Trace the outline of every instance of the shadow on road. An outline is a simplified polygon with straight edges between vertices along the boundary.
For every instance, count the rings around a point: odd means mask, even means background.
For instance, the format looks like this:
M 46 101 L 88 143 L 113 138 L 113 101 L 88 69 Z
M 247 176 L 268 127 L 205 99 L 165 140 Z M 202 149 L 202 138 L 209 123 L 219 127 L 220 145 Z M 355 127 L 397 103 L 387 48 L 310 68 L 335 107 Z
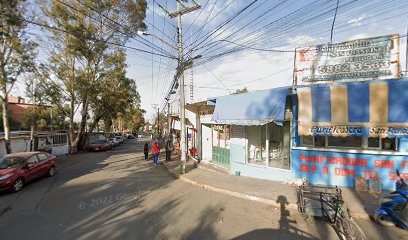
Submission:
M 285 208 L 288 204 L 287 198 L 283 195 L 279 195 L 276 202 L 280 205 L 280 210 L 279 229 L 259 229 L 255 230 L 234 238 L 234 240 L 271 239 L 300 239 L 304 240 L 309 239 L 318 239 L 310 234 L 302 230 L 295 227 L 298 221 L 289 219 L 291 213 Z

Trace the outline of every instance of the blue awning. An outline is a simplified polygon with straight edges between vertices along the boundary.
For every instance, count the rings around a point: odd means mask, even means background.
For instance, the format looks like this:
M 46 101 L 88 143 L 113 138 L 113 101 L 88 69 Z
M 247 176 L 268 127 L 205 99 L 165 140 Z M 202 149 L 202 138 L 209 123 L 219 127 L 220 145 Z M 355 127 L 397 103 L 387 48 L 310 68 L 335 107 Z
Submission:
M 297 87 L 298 107 L 299 135 L 332 136 L 397 137 L 408 136 L 408 79 L 391 79 L 389 80 L 359 82 L 352 82 L 333 84 L 323 84 Z
M 262 125 L 271 122 L 271 121 L 280 122 L 284 121 L 285 106 L 286 102 L 286 97 L 290 88 L 291 87 L 282 87 L 273 89 L 263 90 L 239 94 L 220 97 L 217 98 L 214 112 L 212 120 L 220 124 L 241 125 Z

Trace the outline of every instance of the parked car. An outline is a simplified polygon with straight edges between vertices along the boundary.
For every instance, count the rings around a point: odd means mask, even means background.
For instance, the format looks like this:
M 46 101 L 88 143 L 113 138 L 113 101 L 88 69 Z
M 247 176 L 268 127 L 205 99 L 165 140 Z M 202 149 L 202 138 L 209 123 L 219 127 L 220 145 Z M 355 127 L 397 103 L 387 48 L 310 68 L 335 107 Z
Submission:
M 116 146 L 120 144 L 119 140 L 118 140 L 115 138 L 111 138 L 107 139 L 109 140 L 112 146 Z
M 105 151 L 111 149 L 112 147 L 111 143 L 106 139 L 101 139 L 103 140 L 98 140 L 91 143 L 88 150 L 91 151 Z
M 129 139 L 134 139 L 134 135 L 132 134 L 128 134 L 127 137 Z
M 121 144 L 124 143 L 125 139 L 123 136 L 115 136 L 115 137 Z
M 22 189 L 24 185 L 38 178 L 45 176 L 52 176 L 55 174 L 56 162 L 56 157 L 48 153 L 42 152 L 22 152 L 20 153 L 14 153 L 5 155 L 2 157 L 0 157 L 0 191 L 10 190 L 14 192 L 18 192 Z

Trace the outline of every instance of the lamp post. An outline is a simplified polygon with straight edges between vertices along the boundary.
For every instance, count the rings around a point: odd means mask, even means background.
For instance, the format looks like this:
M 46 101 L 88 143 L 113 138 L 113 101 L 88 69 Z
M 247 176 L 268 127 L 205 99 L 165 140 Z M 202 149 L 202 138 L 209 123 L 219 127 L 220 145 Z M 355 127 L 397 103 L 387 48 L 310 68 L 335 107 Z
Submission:
M 192 66 L 192 62 L 196 59 L 202 57 L 201 54 L 195 57 L 184 61 L 183 54 L 182 38 L 181 17 L 182 13 L 179 10 L 179 4 L 177 4 L 178 10 L 177 9 L 178 15 L 177 13 L 178 21 L 178 47 L 174 46 L 163 39 L 157 36 L 152 34 L 145 31 L 137 31 L 138 35 L 143 36 L 151 36 L 161 41 L 172 48 L 178 51 L 179 56 L 178 59 L 178 64 L 177 71 L 175 79 L 174 88 L 177 83 L 177 78 L 180 82 L 180 109 L 181 137 L 180 141 L 181 149 L 181 172 L 185 173 L 186 158 L 187 156 L 186 137 L 185 110 L 185 103 L 184 80 L 184 70 Z M 174 90 L 172 88 L 170 94 L 172 94 Z

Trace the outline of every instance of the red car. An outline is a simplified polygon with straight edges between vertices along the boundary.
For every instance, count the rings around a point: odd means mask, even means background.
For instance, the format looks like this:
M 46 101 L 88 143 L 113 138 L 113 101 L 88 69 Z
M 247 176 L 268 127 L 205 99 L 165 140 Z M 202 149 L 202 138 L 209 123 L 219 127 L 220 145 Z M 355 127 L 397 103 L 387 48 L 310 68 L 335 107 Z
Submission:
M 111 143 L 108 140 L 104 139 L 102 140 L 98 140 L 94 142 L 91 143 L 88 149 L 90 151 L 103 151 L 110 150 L 112 147 Z
M 56 160 L 55 162 L 56 157 L 48 153 L 40 152 L 22 152 L 20 153 L 14 153 L 5 155 L 0 158 L 0 191 L 9 190 L 16 192 L 20 191 L 26 183 L 43 176 L 52 176 L 55 174 Z

